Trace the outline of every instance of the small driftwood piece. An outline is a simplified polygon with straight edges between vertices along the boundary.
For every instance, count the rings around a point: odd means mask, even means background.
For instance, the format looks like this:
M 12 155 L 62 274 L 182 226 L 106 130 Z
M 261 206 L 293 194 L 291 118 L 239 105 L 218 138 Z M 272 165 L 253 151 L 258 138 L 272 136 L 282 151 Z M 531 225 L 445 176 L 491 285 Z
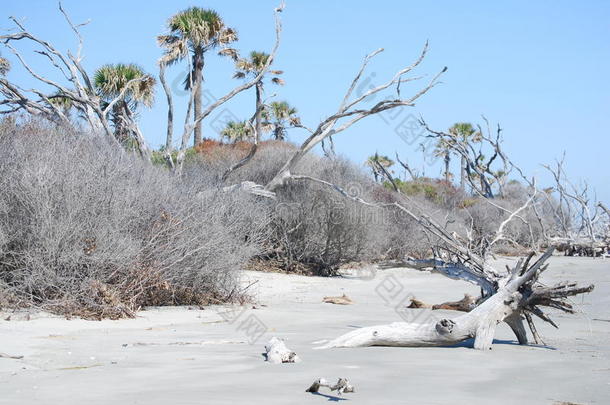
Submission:
M 349 305 L 354 303 L 347 295 L 343 294 L 342 296 L 328 296 L 324 297 L 322 301 L 325 303 L 328 303 L 340 305 Z
M 447 302 L 431 306 L 433 310 L 437 310 L 442 309 L 460 311 L 465 312 L 469 312 L 476 307 L 477 299 L 469 294 L 465 294 L 463 299 L 459 300 L 460 301 Z
M 313 384 L 304 392 L 318 393 L 320 388 L 325 387 L 329 388 L 332 391 L 337 391 L 340 396 L 344 393 L 351 393 L 355 392 L 354 386 L 350 384 L 349 380 L 346 378 L 339 378 L 336 384 L 331 386 L 325 378 L 320 378 L 313 382 Z
M 452 310 L 465 312 L 469 312 L 476 307 L 477 299 L 468 294 L 465 294 L 463 299 L 456 301 L 452 301 L 446 302 L 439 304 L 431 305 L 427 304 L 420 300 L 413 298 L 410 304 L 407 308 L 414 309 L 421 309 L 430 308 L 433 310 L 441 310 L 439 309 Z
M 410 305 L 406 308 L 414 309 L 427 308 L 431 308 L 431 306 L 430 305 L 425 303 L 422 301 L 415 298 L 414 297 L 411 301 Z
M 297 354 L 291 350 L 285 345 L 284 341 L 276 337 L 272 337 L 269 342 L 265 345 L 265 349 L 266 353 L 264 354 L 268 362 L 276 364 L 283 363 L 297 363 L 301 361 Z

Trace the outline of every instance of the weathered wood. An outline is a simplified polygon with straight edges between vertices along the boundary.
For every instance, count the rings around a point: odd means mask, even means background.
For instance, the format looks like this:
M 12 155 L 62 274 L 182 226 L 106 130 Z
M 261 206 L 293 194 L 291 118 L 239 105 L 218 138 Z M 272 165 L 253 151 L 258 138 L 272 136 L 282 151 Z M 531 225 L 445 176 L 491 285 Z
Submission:
M 468 312 L 475 308 L 477 302 L 476 298 L 466 293 L 461 300 L 445 302 L 440 304 L 433 305 L 432 308 L 434 310 L 441 310 L 439 309 L 452 310 L 466 312 Z
M 343 294 L 342 296 L 328 296 L 324 297 L 322 301 L 325 303 L 328 303 L 340 305 L 348 305 L 353 304 L 353 302 L 347 295 Z
M 346 378 L 339 378 L 336 384 L 331 386 L 325 378 L 320 378 L 315 381 L 312 384 L 305 392 L 315 393 L 319 392 L 320 388 L 325 387 L 329 388 L 332 391 L 337 391 L 340 396 L 344 393 L 351 393 L 355 392 L 354 386 L 350 384 L 349 380 Z
M 497 292 L 468 313 L 451 319 L 447 318 L 436 321 L 419 324 L 403 322 L 360 328 L 335 339 L 319 348 L 378 346 L 403 346 L 407 347 L 432 346 L 449 346 L 474 338 L 474 349 L 487 350 L 491 348 L 496 328 L 500 322 L 507 322 L 517 337 L 520 344 L 527 344 L 526 332 L 521 318 L 522 314 L 527 317 L 531 327 L 529 314 L 533 314 L 556 326 L 550 318 L 542 312 L 539 306 L 548 306 L 568 312 L 573 312 L 571 305 L 562 299 L 567 297 L 592 291 L 594 286 L 577 287 L 575 283 L 566 283 L 553 287 L 544 287 L 537 283 L 537 278 L 548 266 L 544 264 L 554 250 L 550 248 L 534 264 L 528 265 L 532 256 L 520 261 L 501 281 Z M 536 332 L 532 329 L 535 339 L 539 339 Z
M 288 348 L 282 340 L 276 337 L 272 337 L 269 342 L 265 346 L 265 356 L 267 361 L 271 363 L 277 364 L 282 363 L 297 363 L 301 361 L 297 354 L 293 351 Z

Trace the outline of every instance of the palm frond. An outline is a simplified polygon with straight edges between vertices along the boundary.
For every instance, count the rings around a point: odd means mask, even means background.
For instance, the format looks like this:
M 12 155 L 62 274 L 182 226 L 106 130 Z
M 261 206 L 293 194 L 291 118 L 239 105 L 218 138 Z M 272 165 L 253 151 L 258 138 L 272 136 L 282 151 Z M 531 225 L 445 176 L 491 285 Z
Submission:
M 234 60 L 236 63 L 239 59 L 239 55 L 237 50 L 233 48 L 222 48 L 218 53 L 219 56 L 227 56 Z
M 183 38 L 181 38 L 174 36 L 169 35 L 167 36 L 161 36 L 157 37 L 158 43 L 163 44 L 164 52 L 160 59 L 160 63 L 171 65 L 186 58 L 189 54 L 189 50 L 188 41 Z
M 71 98 L 67 97 L 60 92 L 56 92 L 56 93 L 48 97 L 49 101 L 55 106 L 61 109 L 65 112 L 69 110 L 74 106 L 73 101 Z
M 96 70 L 93 79 L 95 87 L 101 97 L 105 99 L 112 99 L 119 96 L 126 86 L 130 86 L 124 94 L 124 100 L 130 103 L 141 103 L 150 107 L 154 101 L 154 90 L 156 83 L 156 79 L 150 75 L 144 72 L 142 68 L 134 64 L 107 64 Z
M 254 65 L 247 59 L 245 59 L 241 58 L 236 61 L 236 68 L 240 70 L 245 74 L 246 73 L 250 73 L 254 71 Z
M 225 28 L 219 33 L 218 38 L 218 43 L 222 45 L 228 44 L 234 42 L 238 40 L 238 36 L 237 31 L 231 28 Z
M 221 137 L 225 138 L 231 142 L 246 141 L 252 138 L 253 132 L 252 127 L 248 121 L 229 121 L 226 125 L 224 129 L 220 133 Z
M 7 74 L 10 69 L 11 66 L 9 61 L 7 59 L 0 57 L 0 75 L 4 76 L 5 75 Z
M 205 9 L 198 7 L 191 7 L 176 14 L 170 18 L 167 24 L 170 34 L 187 40 L 191 48 L 196 49 L 206 47 L 215 47 L 219 45 L 225 45 L 237 40 L 237 34 L 234 29 L 226 27 L 222 19 L 215 10 Z

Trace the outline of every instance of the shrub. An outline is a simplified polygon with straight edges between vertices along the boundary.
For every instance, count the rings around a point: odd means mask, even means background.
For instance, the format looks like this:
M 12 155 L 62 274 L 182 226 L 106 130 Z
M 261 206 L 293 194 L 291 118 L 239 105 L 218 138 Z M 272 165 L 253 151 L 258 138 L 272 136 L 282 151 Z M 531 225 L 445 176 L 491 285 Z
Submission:
M 443 180 L 433 179 L 423 177 L 416 180 L 408 181 L 403 181 L 399 179 L 394 179 L 395 183 L 400 191 L 408 196 L 421 196 L 433 203 L 444 207 L 448 209 L 455 208 L 462 197 L 462 193 L 451 184 Z M 387 188 L 391 190 L 392 186 L 388 181 L 383 184 Z
M 4 125 L 0 134 L 0 186 L 4 192 L 0 196 L 0 286 L 4 295 L 17 297 L 22 302 L 59 313 L 89 317 L 119 317 L 129 315 L 143 305 L 201 304 L 239 298 L 236 271 L 261 250 L 268 222 L 267 207 L 256 199 L 243 194 L 221 192 L 209 183 L 176 178 L 167 170 L 151 165 L 96 136 L 67 129 L 50 127 L 34 121 L 28 121 L 18 125 Z
M 270 221 L 269 238 L 266 242 L 266 252 L 258 258 L 264 263 L 286 270 L 325 275 L 333 274 L 340 265 L 350 261 L 371 259 L 376 256 L 374 235 L 380 211 L 349 200 L 327 187 L 307 181 L 293 181 L 278 191 Z M 360 169 L 343 159 L 329 159 L 307 154 L 297 168 L 295 172 L 304 173 L 337 184 L 364 198 L 370 198 L 369 192 L 375 185 Z M 282 141 L 264 141 L 259 144 L 257 153 L 248 164 L 231 174 L 225 185 L 238 183 L 245 180 L 263 184 L 269 182 L 296 149 L 295 145 Z M 244 143 L 226 144 L 209 142 L 203 147 L 199 147 L 200 157 L 186 168 L 187 178 L 207 178 L 214 182 L 218 182 L 225 170 L 248 153 L 250 145 Z
M 272 222 L 272 240 L 273 248 L 271 256 L 280 261 L 285 269 L 292 270 L 302 266 L 315 274 L 326 275 L 332 274 L 342 264 L 352 261 L 369 259 L 373 257 L 372 240 L 375 223 L 379 210 L 371 208 L 345 198 L 326 186 L 305 181 L 303 182 L 292 182 L 278 191 L 278 199 Z M 303 162 L 298 171 L 339 185 L 354 195 L 367 199 L 373 183 L 351 164 L 342 159 L 317 158 Z

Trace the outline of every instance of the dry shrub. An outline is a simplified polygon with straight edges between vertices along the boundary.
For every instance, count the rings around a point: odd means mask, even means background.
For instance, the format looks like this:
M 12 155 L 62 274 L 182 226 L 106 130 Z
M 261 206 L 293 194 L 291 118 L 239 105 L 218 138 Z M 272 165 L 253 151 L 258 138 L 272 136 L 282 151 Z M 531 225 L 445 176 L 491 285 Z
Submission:
M 201 304 L 238 298 L 237 270 L 260 251 L 268 226 L 267 207 L 255 198 L 237 193 L 225 193 L 202 178 L 177 178 L 163 168 L 155 167 L 105 141 L 102 137 L 61 128 L 54 128 L 32 120 L 16 125 L 4 125 L 0 134 L 0 217 L 0 288 L 27 303 L 58 313 L 98 318 L 128 316 L 143 305 Z

